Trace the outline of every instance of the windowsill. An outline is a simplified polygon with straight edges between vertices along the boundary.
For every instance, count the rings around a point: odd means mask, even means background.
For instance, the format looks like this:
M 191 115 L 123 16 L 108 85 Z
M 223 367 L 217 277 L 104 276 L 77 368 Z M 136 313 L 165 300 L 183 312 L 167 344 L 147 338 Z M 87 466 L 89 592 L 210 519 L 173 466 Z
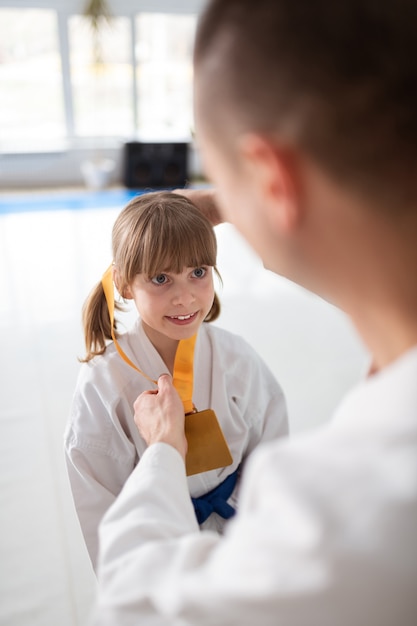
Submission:
M 49 187 L 66 186 L 71 187 L 83 184 L 82 163 L 89 160 L 106 159 L 114 160 L 114 169 L 110 178 L 110 184 L 118 184 L 123 180 L 124 164 L 124 142 L 138 140 L 138 138 L 107 138 L 49 142 L 42 145 L 32 142 L 25 145 L 9 145 L 6 150 L 3 144 L 0 156 L 0 190 L 3 194 L 5 189 L 45 188 Z M 202 169 L 198 149 L 194 142 L 190 139 L 188 158 L 189 177 L 191 179 L 201 177 Z M 165 143 L 175 143 L 180 141 L 171 139 L 159 140 Z
M 124 143 L 122 139 L 114 138 L 79 138 L 71 140 L 70 139 L 54 140 L 50 141 L 32 140 L 17 142 L 3 142 L 0 145 L 1 156 L 31 156 L 56 155 L 66 153 L 73 151 L 81 151 L 112 150 L 119 149 Z
M 0 143 L 0 157 L 27 156 L 33 157 L 34 156 L 58 155 L 70 152 L 81 152 L 86 151 L 91 152 L 121 149 L 125 143 L 135 141 L 147 143 L 189 143 L 191 150 L 193 147 L 193 141 L 192 137 L 168 136 L 157 136 L 133 135 L 128 137 L 81 137 L 69 139 L 61 139 L 45 141 L 45 139 L 39 139 L 16 141 L 11 142 L 4 141 Z

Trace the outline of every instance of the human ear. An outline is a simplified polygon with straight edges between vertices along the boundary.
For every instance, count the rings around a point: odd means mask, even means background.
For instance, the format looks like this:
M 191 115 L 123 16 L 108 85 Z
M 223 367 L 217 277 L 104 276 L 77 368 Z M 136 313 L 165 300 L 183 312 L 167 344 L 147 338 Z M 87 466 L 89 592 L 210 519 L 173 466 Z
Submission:
M 270 223 L 282 233 L 289 232 L 295 229 L 299 224 L 302 216 L 300 199 L 301 195 L 300 185 L 297 174 L 297 161 L 295 151 L 289 147 L 280 145 L 272 138 L 254 133 L 249 133 L 242 136 L 239 141 L 239 152 L 248 175 L 252 178 L 252 183 L 255 187 L 262 206 L 267 213 Z
M 130 286 L 128 286 L 130 285 L 126 286 L 123 292 L 122 297 L 127 300 L 131 300 L 133 299 L 133 295 Z
M 133 299 L 133 294 L 132 294 L 130 286 L 128 285 L 122 289 L 121 288 L 122 280 L 121 282 L 120 274 L 118 269 L 115 265 L 113 268 L 113 280 L 116 287 L 119 293 L 122 297 L 123 298 L 129 300 L 129 299 Z

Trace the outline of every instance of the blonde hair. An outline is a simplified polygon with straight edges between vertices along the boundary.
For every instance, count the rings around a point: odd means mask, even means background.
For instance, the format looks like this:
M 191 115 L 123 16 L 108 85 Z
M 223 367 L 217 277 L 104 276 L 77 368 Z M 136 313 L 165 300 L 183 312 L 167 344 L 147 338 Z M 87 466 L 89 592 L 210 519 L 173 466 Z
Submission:
M 115 221 L 112 232 L 112 243 L 113 261 L 117 271 L 117 288 L 122 297 L 137 274 L 144 274 L 150 278 L 164 271 L 181 273 L 185 267 L 197 267 L 204 265 L 212 267 L 220 278 L 216 265 L 217 243 L 213 227 L 207 219 L 187 198 L 171 192 L 154 192 L 135 197 L 121 212 Z M 109 312 L 101 281 L 92 290 L 84 304 L 82 314 L 86 352 L 83 362 L 89 362 L 93 357 L 105 353 L 107 341 L 111 339 L 111 325 Z M 206 323 L 213 321 L 220 315 L 220 301 L 215 293 L 212 307 L 205 319 Z M 116 310 L 124 310 L 116 301 L 115 306 Z

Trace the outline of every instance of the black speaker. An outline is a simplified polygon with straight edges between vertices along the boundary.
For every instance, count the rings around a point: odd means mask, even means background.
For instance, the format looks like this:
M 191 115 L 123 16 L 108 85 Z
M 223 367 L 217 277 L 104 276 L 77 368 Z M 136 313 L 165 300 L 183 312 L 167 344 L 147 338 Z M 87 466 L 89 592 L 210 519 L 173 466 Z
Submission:
M 187 184 L 188 172 L 188 143 L 155 143 L 129 142 L 125 144 L 124 153 L 124 185 L 129 188 L 168 188 L 183 187 Z

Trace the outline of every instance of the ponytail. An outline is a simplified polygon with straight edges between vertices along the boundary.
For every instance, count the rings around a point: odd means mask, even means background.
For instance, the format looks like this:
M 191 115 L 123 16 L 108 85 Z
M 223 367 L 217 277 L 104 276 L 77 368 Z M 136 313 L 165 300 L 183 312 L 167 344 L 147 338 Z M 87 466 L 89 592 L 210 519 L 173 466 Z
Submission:
M 91 291 L 84 304 L 82 310 L 82 318 L 86 351 L 86 356 L 79 361 L 84 362 L 88 362 L 96 356 L 101 355 L 105 352 L 107 341 L 112 339 L 111 332 L 111 324 L 109 312 L 101 280 Z M 123 309 L 119 304 L 115 302 L 115 309 L 120 310 Z M 116 322 L 114 322 L 114 329 L 116 332 Z
M 213 303 L 211 308 L 204 320 L 206 322 L 213 322 L 219 317 L 221 310 L 220 300 L 215 292 Z

